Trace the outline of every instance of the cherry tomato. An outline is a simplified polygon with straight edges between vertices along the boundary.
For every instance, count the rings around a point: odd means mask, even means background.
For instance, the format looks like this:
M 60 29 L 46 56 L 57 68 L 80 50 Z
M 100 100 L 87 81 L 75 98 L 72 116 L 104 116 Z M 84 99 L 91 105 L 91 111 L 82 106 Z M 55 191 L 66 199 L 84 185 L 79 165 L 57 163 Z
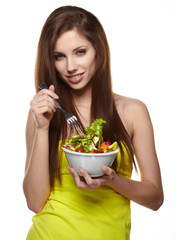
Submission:
M 103 153 L 103 151 L 102 150 L 98 150 L 94 149 L 94 153 Z
M 83 149 L 80 147 L 79 147 L 74 151 L 77 152 L 83 152 Z
M 111 142 L 107 141 L 105 143 L 106 146 L 110 146 L 111 144 Z

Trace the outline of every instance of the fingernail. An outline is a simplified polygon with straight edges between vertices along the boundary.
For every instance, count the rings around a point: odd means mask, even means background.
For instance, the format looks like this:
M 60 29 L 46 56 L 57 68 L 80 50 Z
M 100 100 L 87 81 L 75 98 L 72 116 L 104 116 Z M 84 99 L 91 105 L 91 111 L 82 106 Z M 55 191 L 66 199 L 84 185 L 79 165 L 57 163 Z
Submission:
M 104 170 L 108 169 L 107 166 L 103 166 L 103 170 Z
M 106 174 L 110 173 L 109 172 L 109 168 L 106 166 L 104 166 L 103 169 Z

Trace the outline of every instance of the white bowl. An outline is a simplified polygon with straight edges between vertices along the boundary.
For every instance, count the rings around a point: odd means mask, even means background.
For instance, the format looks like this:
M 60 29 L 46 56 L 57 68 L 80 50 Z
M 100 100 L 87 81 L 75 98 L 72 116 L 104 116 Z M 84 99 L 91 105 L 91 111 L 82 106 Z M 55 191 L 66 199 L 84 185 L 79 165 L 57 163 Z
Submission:
M 92 178 L 93 177 L 98 177 L 104 175 L 102 168 L 104 166 L 108 166 L 109 168 L 112 164 L 114 160 L 116 155 L 119 150 L 118 148 L 115 150 L 111 152 L 103 153 L 83 153 L 71 151 L 63 147 L 61 148 L 64 150 L 68 163 L 78 171 L 79 175 L 81 175 L 81 173 L 79 171 L 80 168 L 82 168 L 86 170 Z

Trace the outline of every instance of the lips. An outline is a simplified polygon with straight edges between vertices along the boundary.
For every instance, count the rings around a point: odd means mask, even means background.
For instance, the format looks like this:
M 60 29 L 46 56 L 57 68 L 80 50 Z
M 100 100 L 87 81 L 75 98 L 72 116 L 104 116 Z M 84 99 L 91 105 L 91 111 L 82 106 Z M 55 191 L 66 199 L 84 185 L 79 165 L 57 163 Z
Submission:
M 75 83 L 79 83 L 77 82 L 81 81 L 82 78 L 84 73 L 77 73 L 79 74 L 70 75 L 72 76 L 67 76 L 67 78 L 68 78 L 70 82 Z

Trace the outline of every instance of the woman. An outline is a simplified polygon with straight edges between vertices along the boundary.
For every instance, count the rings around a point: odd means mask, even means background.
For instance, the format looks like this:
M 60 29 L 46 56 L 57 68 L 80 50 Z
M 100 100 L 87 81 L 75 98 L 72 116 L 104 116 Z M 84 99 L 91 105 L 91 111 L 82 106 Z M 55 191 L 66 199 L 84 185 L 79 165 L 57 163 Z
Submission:
M 130 214 L 130 200 L 153 210 L 159 209 L 163 202 L 163 193 L 159 166 L 155 149 L 152 125 L 146 106 L 141 102 L 137 100 L 121 96 L 112 92 L 110 66 L 110 57 L 108 43 L 103 29 L 97 18 L 89 12 L 78 7 L 66 6 L 57 9 L 48 17 L 42 31 L 38 47 L 35 82 L 37 92 L 32 101 L 27 123 L 26 132 L 27 153 L 26 168 L 23 187 L 29 209 L 37 213 L 33 218 L 33 224 L 26 239 L 97 239 L 116 239 L 120 240 L 129 239 L 131 223 Z M 112 168 L 103 166 L 104 176 L 99 178 L 91 178 L 84 168 L 80 170 L 83 176 L 81 179 L 75 169 L 68 165 L 65 156 L 61 153 L 60 146 L 65 139 L 70 138 L 73 134 L 72 130 L 66 123 L 63 113 L 56 106 L 52 98 L 57 99 L 66 111 L 75 114 L 84 128 L 91 124 L 94 120 L 101 117 L 107 122 L 103 129 L 103 136 L 105 140 L 118 142 L 120 151 Z M 141 181 L 131 181 L 132 166 L 134 162 L 134 153 L 138 164 L 141 176 Z M 39 82 L 45 82 L 50 88 L 39 91 L 38 86 Z

